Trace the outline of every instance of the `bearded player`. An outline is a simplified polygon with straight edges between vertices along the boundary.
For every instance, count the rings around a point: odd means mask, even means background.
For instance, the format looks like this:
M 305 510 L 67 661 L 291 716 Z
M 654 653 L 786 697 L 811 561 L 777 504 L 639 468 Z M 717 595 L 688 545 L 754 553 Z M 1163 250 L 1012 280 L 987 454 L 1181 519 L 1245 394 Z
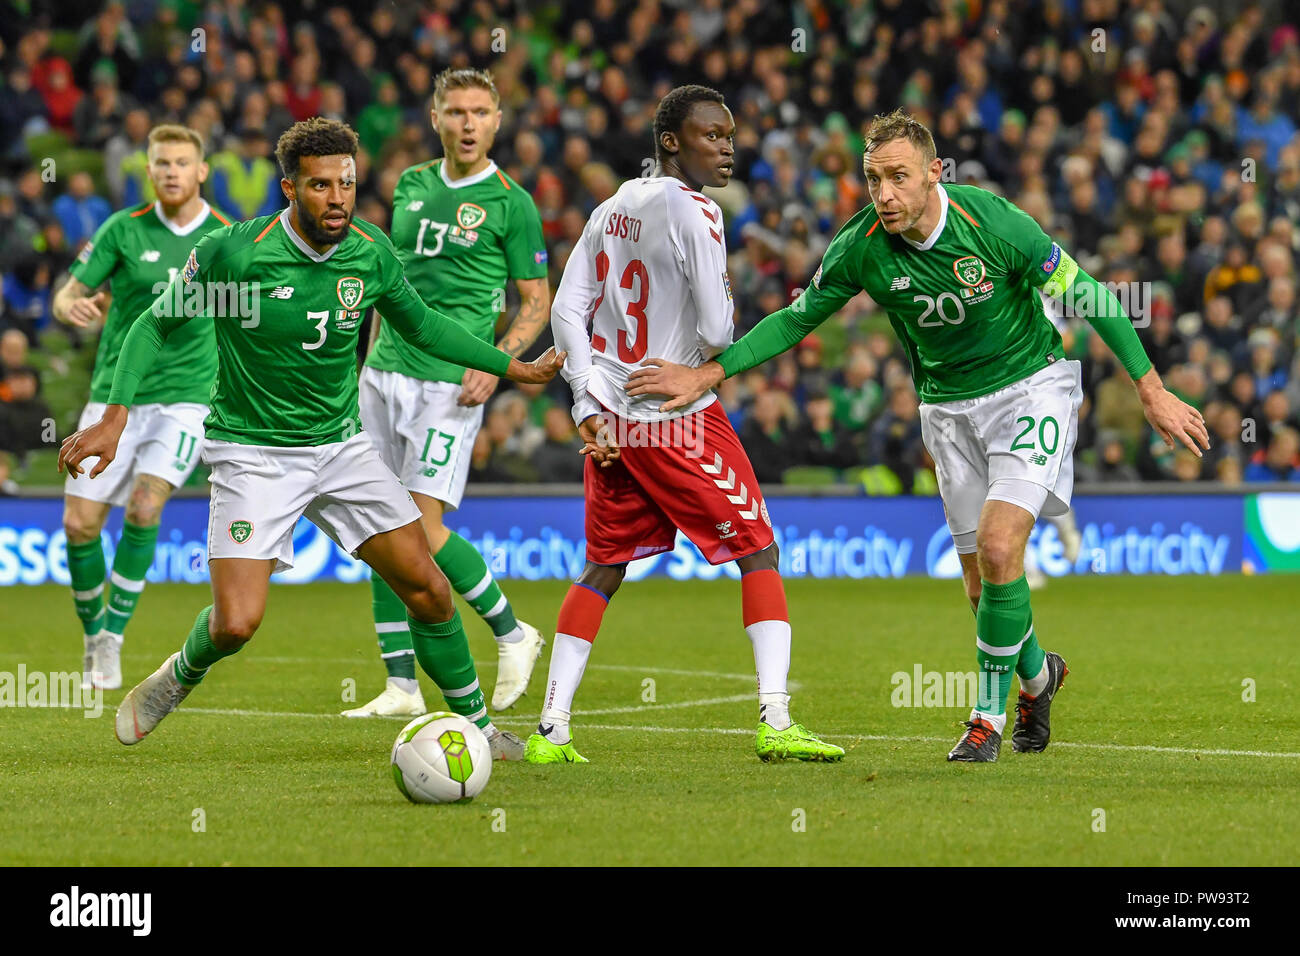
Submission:
M 144 590 L 146 575 L 153 563 L 161 513 L 173 490 L 183 485 L 199 461 L 212 383 L 216 374 L 217 354 L 211 327 L 193 325 L 171 338 L 136 393 L 136 409 L 122 435 L 117 463 L 97 483 L 70 474 L 65 483 L 64 527 L 74 604 L 84 635 L 83 679 L 108 690 L 121 687 L 120 651 L 127 625 Z M 53 298 L 52 311 L 59 321 L 82 328 L 105 321 L 96 356 L 90 396 L 78 426 L 84 428 L 103 416 L 120 350 L 131 325 L 184 266 L 189 250 L 205 235 L 231 223 L 199 196 L 208 173 L 202 139 L 197 131 L 178 125 L 161 125 L 149 131 L 146 169 L 158 200 L 114 213 L 96 232 L 71 267 L 69 279 Z M 100 536 L 112 507 L 125 506 L 124 524 L 109 577 Z M 107 280 L 109 293 L 93 291 Z M 106 607 L 106 576 L 112 584 Z
M 293 125 L 276 147 L 288 206 L 283 212 L 215 231 L 197 244 L 180 276 L 136 321 L 121 350 L 103 419 L 64 441 L 58 463 L 76 475 L 85 459 L 98 458 L 88 474 L 93 479 L 112 463 L 135 394 L 169 336 L 193 324 L 213 326 L 221 358 L 207 428 L 206 462 L 212 466 L 208 539 L 213 603 L 199 612 L 183 647 L 123 698 L 114 725 L 120 742 L 134 745 L 180 704 L 217 661 L 242 649 L 261 624 L 272 574 L 293 566 L 293 528 L 304 514 L 345 550 L 369 564 L 404 601 L 417 659 L 444 694 L 450 709 L 483 729 L 497 758 L 522 758 L 523 741 L 492 726 L 447 581 L 432 560 L 419 510 L 359 424 L 355 362 L 358 332 L 365 310 L 374 306 L 418 348 L 450 362 L 527 382 L 548 382 L 563 362 L 552 351 L 528 365 L 486 344 L 419 300 L 387 236 L 370 223 L 354 220 L 357 138 L 349 126 L 317 117 Z
M 515 280 L 521 307 L 497 347 L 512 355 L 521 355 L 536 339 L 548 320 L 547 258 L 540 217 L 528 192 L 500 171 L 488 155 L 502 118 L 497 91 L 490 75 L 479 70 L 446 70 L 436 78 L 432 122 L 442 141 L 445 157 L 406 169 L 398 181 L 393 196 L 392 241 L 419 297 L 483 341 L 491 343 L 508 279 Z M 497 376 L 449 363 L 419 350 L 377 317 L 371 349 L 360 378 L 360 409 L 364 427 L 372 435 L 386 464 L 398 475 L 420 509 L 433 557 L 455 590 L 491 628 L 498 647 L 498 670 L 491 704 L 494 710 L 507 709 L 524 693 L 545 640 L 536 628 L 519 620 L 475 547 L 443 524 L 446 514 L 457 509 L 464 493 L 474 442 L 483 418 L 483 406 L 497 386 Z M 379 575 L 371 577 L 375 628 L 388 677 L 386 689 L 368 704 L 343 712 L 348 717 L 423 714 L 426 708 L 414 672 L 413 649 L 403 604 Z
M 755 749 L 761 759 L 841 760 L 844 749 L 818 739 L 790 718 L 787 684 L 792 636 L 770 519 L 750 462 L 714 394 L 706 394 L 670 413 L 660 412 L 659 401 L 625 396 L 626 379 L 647 355 L 668 355 L 678 361 L 697 365 L 732 342 L 733 321 L 720 207 L 699 191 L 704 186 L 725 187 L 732 170 L 734 123 L 720 93 L 698 85 L 674 88 L 659 104 L 654 121 L 657 167 L 652 177 L 629 181 L 595 210 L 568 261 L 551 313 L 556 345 L 570 356 L 564 370 L 574 395 L 573 417 L 584 441 L 587 561 L 560 609 L 540 724 L 527 743 L 526 760 L 537 763 L 586 762 L 573 746 L 570 730 L 571 708 L 607 604 L 619 588 L 630 560 L 672 549 L 680 528 L 713 565 L 736 560 L 742 573 L 742 619 L 757 661 L 760 718 Z
M 1029 216 L 1004 199 L 974 186 L 939 184 L 942 170 L 930 131 L 901 111 L 875 118 L 868 133 L 863 166 L 873 203 L 846 223 L 830 245 L 810 286 L 792 305 L 764 318 L 749 335 L 698 369 L 653 360 L 629 379 L 630 397 L 668 396 L 661 409 L 683 408 L 714 385 L 785 351 L 864 289 L 885 310 L 908 354 L 920 399 L 924 441 L 935 463 L 939 487 L 976 621 L 976 655 L 981 673 L 979 698 L 949 761 L 991 762 L 999 755 L 1012 673 L 1021 679 L 1012 744 L 1017 752 L 1039 752 L 1048 746 L 1050 708 L 1067 672 L 1064 659 L 1039 647 L 1023 565 L 1027 541 L 1038 516 L 1066 512 L 1073 488 L 1073 452 L 1082 393 L 1079 362 L 1064 360 L 1061 338 L 1046 313 L 1043 295 L 1060 298 L 1094 327 L 1133 379 L 1147 419 L 1170 447 L 1178 440 L 1198 455 L 1210 444 L 1201 414 L 1164 389 L 1117 298 L 1083 271 Z

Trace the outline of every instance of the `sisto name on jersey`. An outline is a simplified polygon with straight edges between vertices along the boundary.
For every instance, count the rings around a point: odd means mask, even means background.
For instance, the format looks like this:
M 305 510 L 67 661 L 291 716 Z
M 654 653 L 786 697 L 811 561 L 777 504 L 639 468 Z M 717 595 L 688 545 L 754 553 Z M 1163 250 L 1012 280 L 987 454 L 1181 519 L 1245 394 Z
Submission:
M 639 242 L 639 238 L 642 224 L 639 218 L 631 217 L 621 213 L 615 212 L 608 219 L 605 230 L 605 234 L 620 238 L 629 239 L 634 242 Z

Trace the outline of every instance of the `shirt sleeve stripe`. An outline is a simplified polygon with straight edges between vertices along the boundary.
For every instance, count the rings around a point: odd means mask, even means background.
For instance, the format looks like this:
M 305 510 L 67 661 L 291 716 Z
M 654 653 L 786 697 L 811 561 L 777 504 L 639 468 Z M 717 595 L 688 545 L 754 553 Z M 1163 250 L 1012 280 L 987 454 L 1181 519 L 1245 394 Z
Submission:
M 274 226 L 279 221 L 279 217 L 275 216 L 272 220 L 254 240 L 254 243 L 260 242 Z
M 354 223 L 350 223 L 350 228 L 355 231 L 368 241 L 374 242 L 375 240 L 356 226 Z
M 507 190 L 511 189 L 509 182 L 505 178 L 499 169 L 495 171 L 498 178 L 502 184 Z
M 153 207 L 153 203 L 148 203 L 140 209 L 131 213 L 129 217 L 134 218 L 139 217 L 148 213 Z
M 231 226 L 231 222 L 219 212 L 213 208 L 209 207 L 213 215 L 222 223 L 227 226 Z
M 880 224 L 881 220 L 878 218 L 868 231 L 865 233 L 864 238 L 870 236 Z

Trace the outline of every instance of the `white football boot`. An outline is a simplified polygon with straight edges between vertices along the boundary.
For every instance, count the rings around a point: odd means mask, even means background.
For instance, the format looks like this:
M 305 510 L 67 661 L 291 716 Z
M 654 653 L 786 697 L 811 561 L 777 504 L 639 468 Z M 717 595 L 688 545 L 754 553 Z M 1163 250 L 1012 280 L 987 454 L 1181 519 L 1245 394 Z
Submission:
M 102 689 L 119 689 L 122 685 L 120 654 L 122 642 L 120 637 L 104 630 L 100 635 L 95 649 L 93 682 L 95 687 Z
M 525 749 L 525 742 L 511 732 L 495 729 L 488 738 L 493 760 L 518 761 L 524 759 Z
M 399 687 L 389 678 L 385 690 L 367 704 L 341 712 L 342 717 L 361 718 L 377 716 L 406 716 L 413 717 L 425 714 L 427 710 L 423 697 L 418 685 L 413 693 L 408 693 Z
M 531 625 L 521 621 L 517 621 L 524 634 L 522 639 L 513 643 L 498 642 L 498 671 L 491 704 L 493 710 L 500 711 L 512 707 L 525 692 L 535 665 L 546 643 L 540 631 Z
M 164 717 L 175 709 L 188 695 L 192 688 L 182 685 L 174 676 L 173 667 L 181 653 L 177 652 L 171 655 L 157 670 L 129 692 L 117 708 L 115 722 L 116 736 L 123 745 L 134 745 L 154 730 Z

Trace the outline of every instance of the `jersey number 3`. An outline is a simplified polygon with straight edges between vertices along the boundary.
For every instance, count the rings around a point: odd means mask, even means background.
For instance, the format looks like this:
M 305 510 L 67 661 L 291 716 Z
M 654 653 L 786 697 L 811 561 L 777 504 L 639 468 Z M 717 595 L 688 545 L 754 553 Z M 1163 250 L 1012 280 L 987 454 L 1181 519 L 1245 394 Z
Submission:
M 648 349 L 648 325 L 645 309 L 648 302 L 649 288 L 648 274 L 642 261 L 634 258 L 627 265 L 622 274 L 619 285 L 624 290 L 632 290 L 639 278 L 639 294 L 637 299 L 626 306 L 625 314 L 635 320 L 635 342 L 629 346 L 627 329 L 619 329 L 617 337 L 617 356 L 623 363 L 638 363 L 646 356 Z M 597 281 L 602 284 L 601 292 L 590 310 L 593 319 L 605 296 L 603 285 L 611 266 L 608 254 L 601 250 L 595 261 Z M 607 343 L 603 336 L 593 333 L 592 346 L 596 351 L 605 352 Z

